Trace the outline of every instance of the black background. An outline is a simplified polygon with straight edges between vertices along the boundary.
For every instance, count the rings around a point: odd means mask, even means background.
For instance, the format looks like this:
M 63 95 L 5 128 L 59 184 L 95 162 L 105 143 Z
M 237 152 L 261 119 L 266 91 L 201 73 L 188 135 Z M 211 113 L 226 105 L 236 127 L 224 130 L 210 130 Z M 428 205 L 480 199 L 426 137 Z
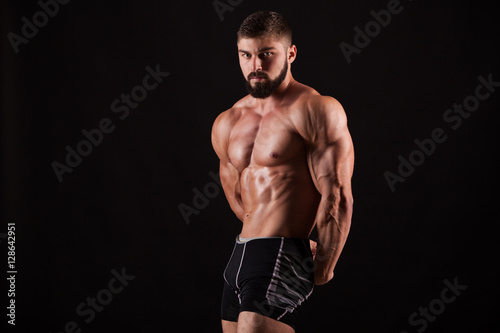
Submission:
M 1 98 L 2 168 L 2 233 L 7 233 L 7 223 L 16 223 L 16 327 L 8 327 L 17 332 L 62 332 L 67 322 L 75 321 L 83 332 L 220 332 L 219 313 L 223 271 L 240 226 L 221 192 L 186 223 L 179 209 L 180 203 L 193 207 L 194 189 L 217 191 L 209 172 L 217 172 L 218 161 L 209 141 L 213 119 L 245 94 L 235 46 L 235 33 L 243 18 L 260 9 L 278 10 L 292 23 L 298 56 L 292 67 L 295 79 L 339 100 L 346 110 L 356 152 L 353 188 L 355 207 L 350 236 L 331 283 L 318 287 L 298 318 L 297 332 L 474 332 L 485 332 L 497 325 L 498 302 L 497 235 L 497 149 L 500 88 L 454 131 L 442 118 L 445 111 L 474 93 L 480 75 L 500 82 L 498 42 L 499 28 L 494 2 L 401 1 L 402 10 L 348 64 L 338 44 L 353 43 L 355 25 L 362 28 L 373 19 L 369 11 L 386 9 L 388 1 L 242 1 L 220 19 L 211 1 L 72 1 L 59 7 L 59 12 L 15 53 L 6 35 L 11 32 L 21 35 L 24 15 L 31 21 L 40 7 L 36 1 L 6 1 L 1 4 L 2 46 Z M 383 175 L 387 171 L 397 173 L 399 154 L 407 158 L 416 147 L 413 140 L 429 138 L 434 128 L 442 128 L 448 138 L 392 193 Z M 74 148 L 84 137 L 80 131 L 95 129 L 103 118 L 111 119 L 115 128 L 76 168 L 59 182 L 50 164 L 54 161 L 64 163 L 67 145 Z M 148 66 L 171 74 L 122 120 L 110 109 L 111 102 L 141 83 Z M 113 270 L 122 271 L 136 277 L 88 324 L 75 311 L 78 305 L 108 286 Z M 468 287 L 427 326 L 410 324 L 409 316 L 440 296 L 446 279 Z M 2 325 L 6 323 L 7 285 L 2 277 Z M 6 277 L 7 243 L 2 237 L 2 275 Z

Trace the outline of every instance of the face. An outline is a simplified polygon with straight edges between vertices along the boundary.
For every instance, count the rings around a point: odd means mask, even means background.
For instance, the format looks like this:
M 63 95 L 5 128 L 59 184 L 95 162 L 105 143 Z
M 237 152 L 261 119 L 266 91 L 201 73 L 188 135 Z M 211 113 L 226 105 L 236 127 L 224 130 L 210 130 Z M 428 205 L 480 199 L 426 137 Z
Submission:
M 238 41 L 239 60 L 243 75 L 246 81 L 246 86 L 249 93 L 256 98 L 267 98 L 279 87 L 286 77 L 290 63 L 295 59 L 295 46 L 286 47 L 282 41 L 269 37 L 262 38 L 243 38 Z

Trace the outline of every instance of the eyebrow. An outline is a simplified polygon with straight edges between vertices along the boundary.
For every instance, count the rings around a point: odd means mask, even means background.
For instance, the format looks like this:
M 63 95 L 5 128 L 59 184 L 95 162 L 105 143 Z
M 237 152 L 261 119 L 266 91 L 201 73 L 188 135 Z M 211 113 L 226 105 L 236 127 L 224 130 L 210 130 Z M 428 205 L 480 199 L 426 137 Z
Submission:
M 266 47 L 259 49 L 258 52 L 264 52 L 272 50 L 276 50 L 276 48 L 274 47 Z M 245 50 L 239 49 L 238 51 L 241 53 L 246 53 L 250 54 L 251 52 Z

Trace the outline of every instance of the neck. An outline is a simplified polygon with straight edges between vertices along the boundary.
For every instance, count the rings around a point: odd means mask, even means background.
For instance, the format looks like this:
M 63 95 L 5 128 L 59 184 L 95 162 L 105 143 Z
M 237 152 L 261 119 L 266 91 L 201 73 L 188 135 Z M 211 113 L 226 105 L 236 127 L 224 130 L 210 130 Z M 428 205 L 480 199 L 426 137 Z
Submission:
M 279 87 L 274 91 L 272 95 L 267 98 L 263 99 L 254 98 L 255 102 L 260 110 L 265 113 L 269 108 L 274 106 L 282 102 L 287 96 L 290 89 L 296 82 L 292 75 L 290 71 L 287 74 L 287 75 Z

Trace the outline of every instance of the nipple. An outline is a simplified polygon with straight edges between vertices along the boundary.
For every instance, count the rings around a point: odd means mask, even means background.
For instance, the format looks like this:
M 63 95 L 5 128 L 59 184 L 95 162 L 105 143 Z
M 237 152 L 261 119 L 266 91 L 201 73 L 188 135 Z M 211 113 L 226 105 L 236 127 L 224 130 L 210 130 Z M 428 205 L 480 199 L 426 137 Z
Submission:
M 279 157 L 279 155 L 278 154 L 274 152 L 270 152 L 269 155 L 270 157 L 275 159 Z

